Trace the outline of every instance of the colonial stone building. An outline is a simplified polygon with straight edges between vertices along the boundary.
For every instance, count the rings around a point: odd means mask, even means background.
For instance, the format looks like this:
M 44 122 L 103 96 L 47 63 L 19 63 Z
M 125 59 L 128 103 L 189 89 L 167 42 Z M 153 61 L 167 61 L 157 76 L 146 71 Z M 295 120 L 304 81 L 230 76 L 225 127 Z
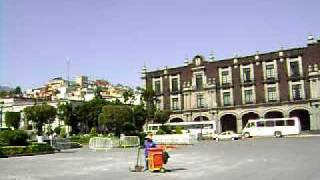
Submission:
M 243 127 L 249 119 L 262 118 L 291 117 L 296 116 L 300 118 L 302 130 L 320 130 L 320 66 L 320 40 L 316 40 L 309 35 L 307 47 L 288 49 L 281 49 L 273 52 L 263 53 L 258 52 L 253 55 L 242 57 L 236 56 L 232 58 L 221 60 L 215 60 L 210 56 L 207 61 L 203 56 L 199 55 L 195 56 L 190 63 L 187 59 L 184 66 L 173 68 L 167 68 L 155 71 L 147 71 L 145 67 L 143 74 L 143 78 L 146 86 L 152 86 L 157 96 L 157 108 L 162 109 L 169 109 L 174 111 L 169 120 L 171 122 L 212 120 L 216 121 L 218 131 L 233 130 L 240 133 Z

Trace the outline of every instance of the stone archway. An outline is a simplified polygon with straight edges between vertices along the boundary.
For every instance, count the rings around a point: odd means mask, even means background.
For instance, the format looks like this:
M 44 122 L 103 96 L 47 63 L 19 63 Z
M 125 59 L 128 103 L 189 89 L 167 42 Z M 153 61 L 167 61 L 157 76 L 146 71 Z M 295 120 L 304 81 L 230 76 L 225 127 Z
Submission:
M 265 112 L 264 118 L 284 118 L 284 116 L 282 112 L 278 111 L 270 111 L 266 113 Z
M 220 119 L 221 127 L 222 132 L 230 130 L 236 132 L 237 132 L 237 119 L 235 115 L 231 114 L 227 114 L 223 115 Z
M 169 121 L 172 122 L 183 122 L 183 119 L 179 118 L 173 118 Z
M 196 117 L 193 121 L 197 122 L 202 121 L 209 121 L 209 118 L 205 116 L 200 116 Z
M 292 110 L 289 114 L 290 117 L 298 117 L 300 121 L 301 126 L 301 130 L 310 130 L 310 114 L 308 110 L 302 109 L 294 109 L 296 110 Z
M 260 116 L 256 113 L 254 112 L 250 112 L 245 114 L 242 116 L 242 128 L 244 128 L 249 120 L 252 120 L 260 118 L 258 117 Z

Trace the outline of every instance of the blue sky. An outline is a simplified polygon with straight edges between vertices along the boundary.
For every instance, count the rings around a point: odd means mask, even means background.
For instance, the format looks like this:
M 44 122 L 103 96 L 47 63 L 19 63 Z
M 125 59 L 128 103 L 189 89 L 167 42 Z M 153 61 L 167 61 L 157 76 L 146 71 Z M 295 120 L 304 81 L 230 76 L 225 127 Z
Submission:
M 82 74 L 94 78 L 101 78 L 109 80 L 113 83 L 120 83 L 132 86 L 141 85 L 140 72 L 144 63 L 152 70 L 166 66 L 172 67 L 182 65 L 185 57 L 191 57 L 197 54 L 208 56 L 212 50 L 217 59 L 231 57 L 236 53 L 243 55 L 249 55 L 254 53 L 258 50 L 263 52 L 276 50 L 283 46 L 287 48 L 305 46 L 307 35 L 311 33 L 320 38 L 320 1 L 316 0 L 270 0 L 266 1 L 248 0 L 128 0 L 53 0 L 2 0 L 0 7 L 0 85 L 14 86 L 19 85 L 25 89 L 43 85 L 48 79 L 60 76 L 66 77 L 67 72 L 66 61 L 69 57 L 71 62 L 70 77 Z

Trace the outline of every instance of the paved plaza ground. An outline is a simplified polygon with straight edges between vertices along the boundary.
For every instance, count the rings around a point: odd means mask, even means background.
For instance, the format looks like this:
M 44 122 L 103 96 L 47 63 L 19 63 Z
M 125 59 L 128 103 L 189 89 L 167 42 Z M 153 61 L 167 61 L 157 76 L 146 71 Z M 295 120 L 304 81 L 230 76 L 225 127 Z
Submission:
M 84 148 L 55 154 L 24 157 L 4 158 L 0 160 L 0 180 L 40 180 L 44 179 L 57 180 L 104 179 L 146 179 L 150 180 L 157 179 L 186 179 L 245 180 L 320 180 L 320 137 L 296 137 L 294 138 L 284 138 L 278 139 L 272 138 L 250 139 L 224 142 L 204 141 L 192 146 L 184 146 L 170 152 L 171 157 L 167 166 L 170 171 L 164 174 L 147 172 L 139 173 L 135 173 L 129 172 L 129 167 L 133 165 L 136 157 L 136 149 L 113 149 L 106 152 L 102 151 L 95 152 Z

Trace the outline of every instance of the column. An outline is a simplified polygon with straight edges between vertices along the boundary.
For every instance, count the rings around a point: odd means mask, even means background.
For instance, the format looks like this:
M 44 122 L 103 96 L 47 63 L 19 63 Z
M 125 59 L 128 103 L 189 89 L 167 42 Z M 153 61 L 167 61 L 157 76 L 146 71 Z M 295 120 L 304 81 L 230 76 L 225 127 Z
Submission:
M 242 133 L 242 119 L 237 119 L 237 133 Z

